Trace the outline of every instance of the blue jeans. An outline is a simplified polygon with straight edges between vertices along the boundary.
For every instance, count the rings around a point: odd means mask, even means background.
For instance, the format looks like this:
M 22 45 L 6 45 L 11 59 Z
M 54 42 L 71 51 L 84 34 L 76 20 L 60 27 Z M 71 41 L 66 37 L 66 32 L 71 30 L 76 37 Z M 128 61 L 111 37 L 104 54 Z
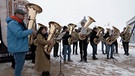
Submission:
M 14 54 L 15 64 L 15 69 L 14 76 L 21 76 L 21 71 L 22 71 L 25 60 L 25 52 L 22 52 L 18 53 L 14 53 L 13 56 Z
M 104 50 L 105 41 L 104 43 L 102 40 L 101 44 L 102 42 L 101 46 L 102 44 L 101 48 L 102 46 L 102 52 L 103 54 L 107 52 L 105 51 Z
M 96 44 L 93 42 L 91 42 L 91 44 L 93 51 L 93 58 L 97 57 L 95 56 L 97 51 L 97 44 Z
M 68 60 L 70 60 L 71 48 L 71 46 L 69 45 L 63 45 L 63 51 L 64 61 L 66 61 L 66 54 L 68 53 Z M 68 51 L 69 52 L 67 52 L 67 51 Z
M 114 44 L 108 45 L 110 44 L 106 44 L 107 57 L 108 59 L 109 57 L 109 53 L 111 58 L 112 57 L 113 57 L 114 48 Z M 110 55 L 110 53 L 111 53 L 111 54 Z

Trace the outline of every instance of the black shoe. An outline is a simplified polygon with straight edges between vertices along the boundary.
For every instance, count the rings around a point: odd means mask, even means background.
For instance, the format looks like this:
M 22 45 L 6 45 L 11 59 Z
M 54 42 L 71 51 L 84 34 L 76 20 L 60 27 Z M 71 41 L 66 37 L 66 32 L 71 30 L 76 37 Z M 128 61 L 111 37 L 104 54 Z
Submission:
M 129 54 L 130 53 L 125 54 L 128 56 Z
M 42 73 L 42 76 L 46 76 L 46 72 L 44 70 Z
M 98 60 L 98 58 L 94 57 L 95 58 L 91 58 L 94 60 Z
M 110 57 L 112 59 L 116 59 L 114 57 Z
M 111 59 L 109 58 L 107 57 L 107 59 Z
M 87 63 L 87 60 L 83 61 Z
M 81 58 L 80 62 L 84 61 L 82 60 Z

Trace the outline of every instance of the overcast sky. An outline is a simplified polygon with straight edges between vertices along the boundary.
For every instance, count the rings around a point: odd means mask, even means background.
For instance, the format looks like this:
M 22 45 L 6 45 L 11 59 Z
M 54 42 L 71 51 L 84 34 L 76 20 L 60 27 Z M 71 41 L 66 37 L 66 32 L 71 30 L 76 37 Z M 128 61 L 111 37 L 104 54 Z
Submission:
M 43 12 L 39 14 L 37 14 L 37 23 L 41 23 L 48 26 L 48 22 L 50 21 L 54 21 L 58 22 L 61 26 L 67 25 L 69 23 L 79 24 L 79 23 L 83 18 L 85 16 L 91 16 L 96 22 L 93 23 L 89 26 L 92 27 L 98 25 L 103 26 L 103 27 L 109 23 L 110 25 L 109 27 L 113 26 L 117 26 L 119 29 L 123 29 L 120 27 L 122 27 L 126 26 L 126 22 L 134 16 L 135 16 L 135 0 L 27 0 L 31 3 L 34 3 L 40 5 L 43 10 Z

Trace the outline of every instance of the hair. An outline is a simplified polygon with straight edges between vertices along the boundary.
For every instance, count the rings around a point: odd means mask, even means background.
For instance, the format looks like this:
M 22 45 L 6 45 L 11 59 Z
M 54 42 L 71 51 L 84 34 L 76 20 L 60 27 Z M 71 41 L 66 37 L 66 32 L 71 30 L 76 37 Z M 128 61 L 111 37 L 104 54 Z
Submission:
M 37 34 L 39 34 L 43 35 L 41 31 L 44 29 L 47 31 L 47 27 L 46 26 L 42 26 L 42 28 L 41 26 L 37 32 Z

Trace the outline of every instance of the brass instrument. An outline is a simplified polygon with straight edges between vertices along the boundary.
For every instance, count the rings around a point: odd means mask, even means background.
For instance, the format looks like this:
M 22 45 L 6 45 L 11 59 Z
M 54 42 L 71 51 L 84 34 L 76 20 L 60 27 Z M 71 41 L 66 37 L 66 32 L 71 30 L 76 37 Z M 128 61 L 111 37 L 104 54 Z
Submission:
M 57 22 L 51 21 L 49 23 L 49 29 L 50 27 L 47 40 L 52 40 L 54 41 L 55 44 L 55 40 L 52 39 L 56 38 L 58 36 L 61 30 L 61 27 Z M 54 45 L 45 45 L 44 50 L 46 53 L 46 54 L 50 55 L 52 48 Z
M 88 16 L 88 19 L 83 28 L 86 29 L 87 29 L 89 25 L 93 22 L 95 22 L 95 21 L 92 17 Z M 81 32 L 79 34 L 79 39 L 82 40 L 86 39 L 87 34 L 88 34 L 87 31 L 83 31 L 87 33 L 84 33 L 82 31 L 83 29 L 81 27 Z
M 119 29 L 114 26 L 112 26 L 113 28 L 112 36 L 111 34 L 110 36 L 106 38 L 106 42 L 107 44 L 111 44 L 115 41 L 116 41 L 120 34 L 120 33 Z
M 33 29 L 31 28 L 35 29 L 36 26 L 34 26 L 36 18 L 37 13 L 41 13 L 42 12 L 42 8 L 41 7 L 37 5 L 32 3 L 27 3 L 29 4 L 25 4 L 27 5 L 25 6 L 28 11 L 28 16 L 29 20 L 28 25 L 28 29 Z M 29 38 L 29 44 L 32 44 L 34 42 L 33 37 L 33 35 L 30 35 Z
M 97 28 L 98 33 L 97 31 L 96 37 L 97 36 L 99 37 L 94 39 L 94 43 L 97 44 L 103 39 L 103 35 L 102 31 L 105 29 L 99 26 Z
M 68 43 L 71 44 L 73 44 L 74 40 L 75 42 L 76 35 L 73 34 L 73 31 L 76 26 L 75 24 L 71 23 L 69 23 L 68 26 L 69 31 L 69 35 L 73 36 L 72 37 L 68 39 Z
M 123 31 L 123 32 L 120 33 L 120 37 L 121 37 L 123 41 L 129 41 L 131 33 L 130 35 L 130 32 L 131 26 L 129 25 L 126 27 L 125 28 Z

